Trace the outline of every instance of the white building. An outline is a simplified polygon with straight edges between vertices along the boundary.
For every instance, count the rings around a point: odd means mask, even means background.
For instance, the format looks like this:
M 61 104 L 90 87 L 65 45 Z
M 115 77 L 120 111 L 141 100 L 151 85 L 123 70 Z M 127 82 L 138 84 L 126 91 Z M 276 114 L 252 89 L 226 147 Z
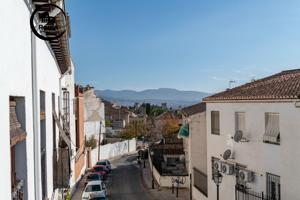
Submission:
M 208 191 L 208 199 L 216 199 L 216 185 L 212 179 L 213 174 L 217 174 L 220 170 L 223 177 L 220 187 L 220 199 L 230 200 L 235 199 L 251 199 L 252 195 L 261 196 L 263 192 L 265 196 L 276 200 L 283 199 L 299 199 L 298 188 L 300 177 L 300 171 L 298 171 L 300 163 L 300 137 L 299 133 L 300 127 L 300 70 L 291 70 L 282 72 L 266 78 L 262 79 L 216 94 L 205 99 L 207 106 L 207 135 Z M 227 152 L 225 156 L 221 156 L 227 150 L 231 150 L 231 155 Z M 238 189 L 234 189 L 237 185 Z
M 4 134 L 1 134 L 0 143 L 1 148 L 0 193 L 1 199 L 16 199 L 18 195 L 23 196 L 23 199 L 36 200 L 54 197 L 56 188 L 54 167 L 56 158 L 55 155 L 59 146 L 59 138 L 60 132 L 55 123 L 53 115 L 54 109 L 59 119 L 59 123 L 61 123 L 64 115 L 62 108 L 62 94 L 63 80 L 65 73 L 69 73 L 69 69 L 71 66 L 68 45 L 69 30 L 60 38 L 51 42 L 47 42 L 37 38 L 32 32 L 29 24 L 29 20 L 36 3 L 40 4 L 46 1 L 41 0 L 35 0 L 31 1 L 25 0 L 10 0 L 1 2 L 0 13 L 0 22 L 2 26 L 0 41 L 1 45 L 0 50 L 1 59 L 0 60 L 0 78 L 1 96 L 0 100 L 1 120 L 0 131 Z M 58 6 L 64 9 L 64 1 L 55 1 Z M 69 130 L 65 132 L 72 134 Z M 70 96 L 70 106 L 72 97 Z
M 93 136 L 98 139 L 100 133 L 100 141 L 101 143 L 103 139 L 103 135 L 105 132 L 105 108 L 104 104 L 101 100 L 101 99 L 96 96 L 93 87 L 88 86 L 84 88 L 84 132 L 87 139 L 88 139 L 92 136 Z
M 186 164 L 189 170 L 189 173 L 191 176 L 192 181 L 190 189 L 192 194 L 192 200 L 207 200 L 207 187 L 208 183 L 207 172 L 207 139 L 206 134 L 207 136 L 206 123 L 206 103 L 199 103 L 197 104 L 183 108 L 182 111 L 184 118 L 183 117 L 184 124 L 188 125 L 188 136 L 184 137 L 185 146 L 186 154 Z
M 75 121 L 76 109 L 74 108 L 75 102 L 75 70 L 73 62 L 71 62 L 71 65 L 69 69 L 65 75 L 61 78 L 61 102 L 62 108 L 61 106 L 62 121 L 66 120 L 67 128 L 69 130 L 70 140 L 70 177 L 69 184 L 70 188 L 73 188 L 78 180 L 75 180 L 75 158 L 77 150 L 76 147 L 76 119 Z M 59 141 L 59 138 L 57 138 L 57 141 Z

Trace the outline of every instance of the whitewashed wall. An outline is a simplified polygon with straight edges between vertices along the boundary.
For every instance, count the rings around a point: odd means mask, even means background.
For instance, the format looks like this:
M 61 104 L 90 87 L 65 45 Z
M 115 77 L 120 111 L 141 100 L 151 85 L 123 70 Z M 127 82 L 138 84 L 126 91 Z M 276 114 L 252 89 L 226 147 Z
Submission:
M 27 197 L 34 200 L 34 173 L 33 169 L 34 165 L 33 158 L 33 141 L 32 116 L 32 112 L 31 79 L 31 40 L 29 22 L 29 12 L 24 2 L 16 0 L 15 0 L 1 2 L 0 10 L 0 22 L 2 26 L 0 36 L 0 44 L 1 42 L 0 51 L 1 58 L 0 61 L 0 84 L 1 90 L 0 107 L 1 113 L 0 118 L 1 122 L 0 127 L 1 136 L 0 137 L 1 155 L 0 186 L 0 195 L 2 199 L 11 199 L 10 157 L 9 105 L 9 95 L 25 97 L 25 103 L 26 111 L 30 111 L 26 115 L 26 123 L 27 139 L 26 146 L 27 150 L 28 186 L 29 196 Z
M 119 156 L 125 155 L 129 153 L 132 153 L 136 151 L 136 140 L 135 138 L 133 139 L 124 141 L 111 144 L 102 145 L 100 148 L 100 159 L 110 159 Z M 96 148 L 91 151 L 91 159 L 92 165 L 95 165 L 98 160 L 98 148 Z
M 45 96 L 46 102 L 45 100 L 46 122 L 46 150 L 47 154 L 46 159 L 47 159 L 46 163 L 47 167 L 47 193 L 48 198 L 51 198 L 53 190 L 53 136 L 52 105 L 52 93 L 54 93 L 56 98 L 55 101 L 57 107 L 57 103 L 58 105 L 57 99 L 60 94 L 60 90 L 59 83 L 60 73 L 53 56 L 49 51 L 48 47 L 44 41 L 37 39 L 37 68 L 38 86 L 39 90 L 45 91 Z
M 206 174 L 207 174 L 207 140 L 206 119 L 206 112 L 201 112 L 203 113 L 198 113 L 193 115 L 189 117 L 189 126 L 190 132 L 189 141 L 190 147 L 189 145 L 190 166 L 189 170 L 193 175 L 193 168 L 196 168 L 202 172 Z M 192 184 L 192 193 L 193 199 L 198 200 L 205 200 L 208 198 L 203 194 Z M 194 180 L 194 176 L 192 176 L 193 178 L 193 182 Z
M 299 132 L 300 128 L 300 108 L 296 108 L 294 102 L 279 103 L 207 103 L 207 128 L 208 156 L 207 160 L 208 166 L 208 191 L 209 199 L 216 199 L 216 187 L 212 180 L 211 161 L 212 156 L 220 158 L 220 156 L 232 143 L 235 156 L 234 162 L 245 164 L 247 168 L 256 172 L 255 183 L 249 186 L 254 190 L 266 193 L 266 172 L 272 173 L 280 176 L 281 188 L 281 199 L 299 199 L 298 188 L 300 177 L 300 171 L 298 170 L 300 163 L 300 136 Z M 280 115 L 280 136 L 281 140 L 280 145 L 275 145 L 263 143 L 263 137 L 265 130 L 265 112 L 278 112 Z M 246 112 L 246 132 L 245 137 L 251 141 L 247 143 L 236 143 L 231 141 L 230 137 L 234 135 L 235 129 L 235 112 Z M 220 192 L 222 199 L 235 199 L 234 191 L 235 181 L 235 176 L 225 176 L 220 187 Z M 221 135 L 211 135 L 211 110 L 220 111 L 220 129 Z
M 61 78 L 61 87 L 67 89 L 69 93 L 70 116 L 70 136 L 72 143 L 71 147 L 72 153 L 71 163 L 70 164 L 71 168 L 70 187 L 71 189 L 75 184 L 76 183 L 75 176 L 75 165 L 76 145 L 76 124 L 74 108 L 75 90 L 75 68 L 73 62 L 71 62 L 71 70 Z M 61 99 L 61 105 L 63 105 L 63 96 L 61 93 L 62 98 Z M 63 113 L 62 109 L 60 113 Z
M 10 156 L 9 129 L 9 96 L 19 96 L 25 98 L 26 122 L 26 128 L 27 136 L 26 140 L 27 168 L 27 177 L 28 199 L 35 199 L 34 151 L 33 134 L 32 96 L 31 55 L 31 30 L 29 24 L 30 12 L 24 0 L 11 0 L 1 2 L 0 11 L 0 21 L 2 28 L 0 40 L 0 53 L 1 57 L 0 62 L 0 81 L 2 98 L 0 98 L 1 121 L 0 130 L 3 133 L 0 138 L 1 154 L 1 159 L 2 163 L 0 173 L 1 180 L 0 183 L 0 193 L 1 199 L 11 199 Z M 47 157 L 47 185 L 48 197 L 51 198 L 53 189 L 52 184 L 53 177 L 52 162 L 52 93 L 56 94 L 56 106 L 59 93 L 59 82 L 60 72 L 54 58 L 50 52 L 45 42 L 37 38 L 36 40 L 37 85 L 38 89 L 37 93 L 39 96 L 39 90 L 43 90 L 46 95 L 46 137 L 47 143 L 46 147 Z

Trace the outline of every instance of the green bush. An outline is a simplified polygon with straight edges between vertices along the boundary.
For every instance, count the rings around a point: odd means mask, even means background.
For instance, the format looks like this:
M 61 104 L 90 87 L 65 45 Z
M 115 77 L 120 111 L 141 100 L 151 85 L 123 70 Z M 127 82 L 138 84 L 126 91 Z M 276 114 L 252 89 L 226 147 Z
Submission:
M 94 136 L 92 136 L 87 140 L 85 142 L 85 146 L 91 148 L 91 149 L 95 149 L 97 147 L 97 143 L 98 143 Z

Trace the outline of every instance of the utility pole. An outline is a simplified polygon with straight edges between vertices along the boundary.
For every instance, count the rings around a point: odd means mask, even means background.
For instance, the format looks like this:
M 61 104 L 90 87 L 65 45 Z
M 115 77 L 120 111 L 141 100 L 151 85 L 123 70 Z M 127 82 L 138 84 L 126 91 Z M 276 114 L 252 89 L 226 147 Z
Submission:
M 98 142 L 98 161 L 100 161 L 100 151 L 101 137 L 102 123 L 102 121 L 100 121 L 100 128 Z

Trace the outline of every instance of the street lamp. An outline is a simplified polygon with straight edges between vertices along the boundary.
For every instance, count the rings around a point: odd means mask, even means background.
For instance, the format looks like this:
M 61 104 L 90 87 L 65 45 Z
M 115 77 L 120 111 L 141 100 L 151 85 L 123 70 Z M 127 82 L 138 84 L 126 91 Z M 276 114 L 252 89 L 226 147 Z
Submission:
M 153 173 L 154 166 L 153 168 L 154 164 L 153 162 L 154 158 L 153 160 L 154 152 L 155 151 L 151 151 L 150 155 L 151 155 L 152 169 L 152 189 L 154 189 L 154 171 Z
M 223 176 L 222 175 L 219 171 L 213 174 L 213 179 L 217 187 L 217 200 L 219 200 L 219 185 L 221 184 Z

